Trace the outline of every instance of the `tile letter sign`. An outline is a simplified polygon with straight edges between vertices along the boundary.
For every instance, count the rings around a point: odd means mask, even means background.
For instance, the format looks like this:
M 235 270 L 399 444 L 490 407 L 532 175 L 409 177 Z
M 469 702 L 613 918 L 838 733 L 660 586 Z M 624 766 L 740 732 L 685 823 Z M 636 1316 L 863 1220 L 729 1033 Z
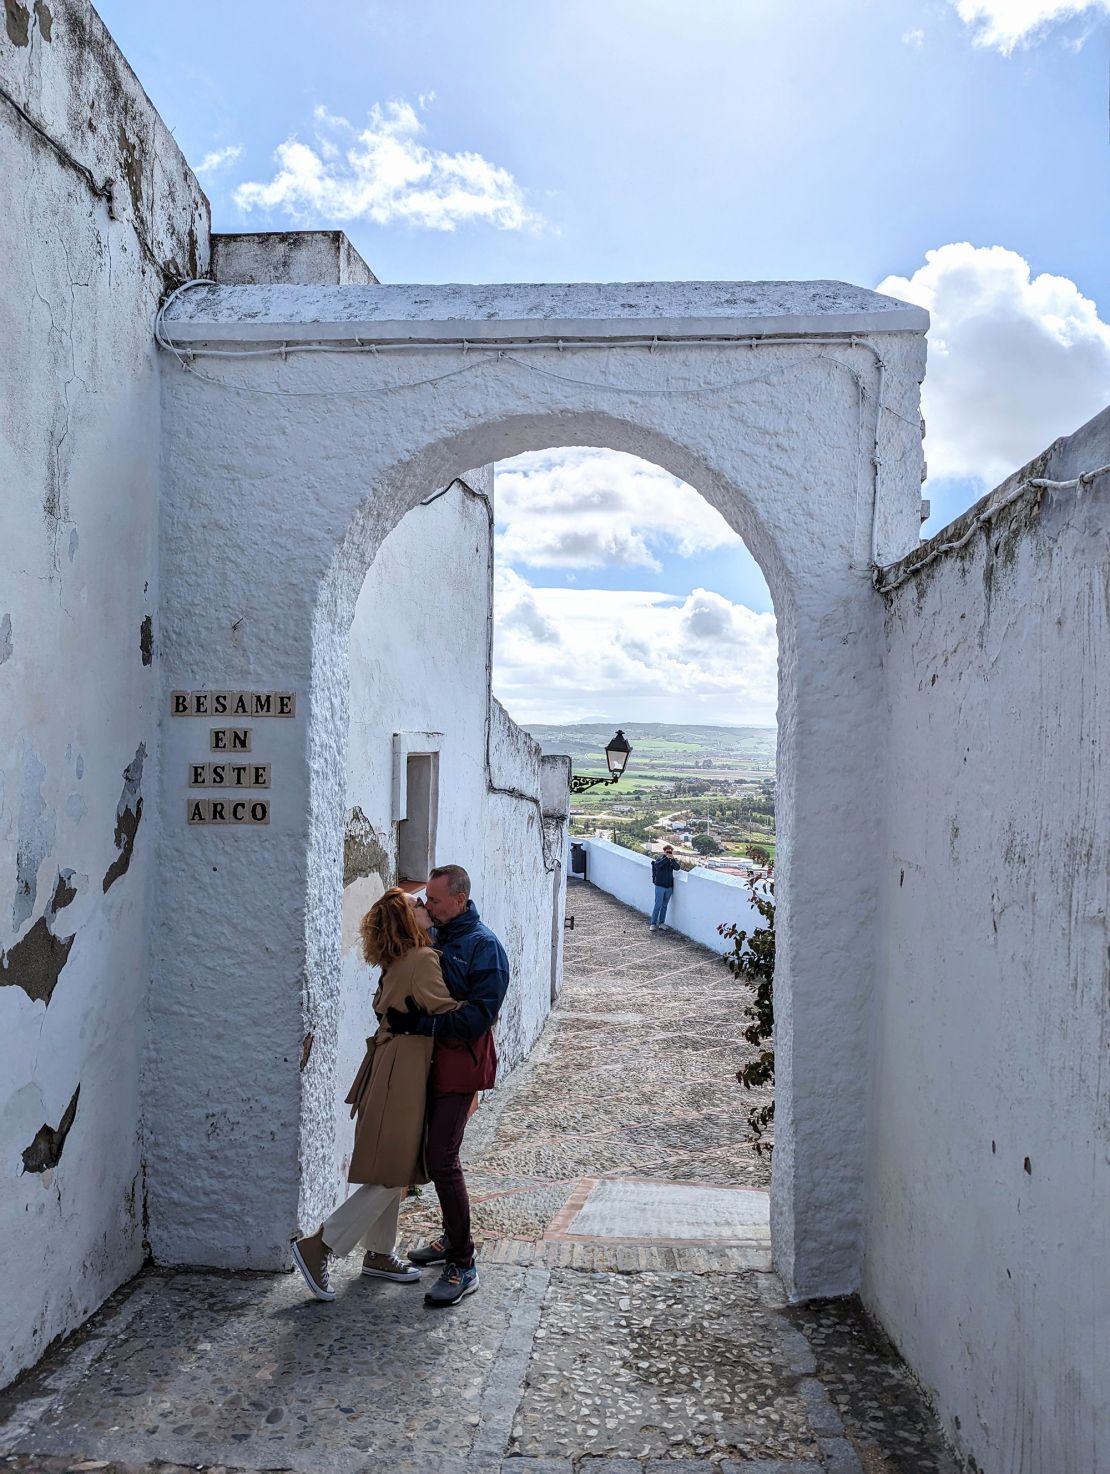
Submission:
M 172 717 L 220 718 L 229 724 L 209 728 L 209 752 L 212 760 L 189 762 L 187 782 L 190 789 L 219 789 L 217 798 L 192 794 L 187 800 L 186 822 L 191 825 L 268 825 L 270 820 L 271 763 L 258 761 L 253 750 L 253 728 L 238 724 L 244 720 L 296 717 L 295 692 L 210 691 L 177 691 L 170 693 L 170 712 Z

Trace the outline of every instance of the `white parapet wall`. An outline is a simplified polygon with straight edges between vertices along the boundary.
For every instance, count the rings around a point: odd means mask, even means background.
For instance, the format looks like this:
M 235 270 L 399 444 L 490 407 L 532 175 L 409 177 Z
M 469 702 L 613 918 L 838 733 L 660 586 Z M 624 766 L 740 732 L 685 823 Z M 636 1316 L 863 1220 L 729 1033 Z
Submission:
M 667 926 L 718 953 L 729 951 L 731 946 L 718 932 L 719 925 L 732 922 L 749 929 L 765 924 L 750 900 L 749 885 L 744 879 L 698 868 L 676 874 L 674 892 L 667 914 Z M 586 880 L 650 918 L 655 896 L 649 857 L 604 840 L 574 840 L 585 849 L 587 857 Z

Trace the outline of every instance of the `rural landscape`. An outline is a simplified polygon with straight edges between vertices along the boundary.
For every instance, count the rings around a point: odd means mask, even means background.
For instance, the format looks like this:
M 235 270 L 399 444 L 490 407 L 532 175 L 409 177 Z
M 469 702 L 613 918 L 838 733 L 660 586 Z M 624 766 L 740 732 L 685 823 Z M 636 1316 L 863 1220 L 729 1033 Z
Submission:
M 662 723 L 624 724 L 623 730 L 633 749 L 623 776 L 618 784 L 604 784 L 572 797 L 571 836 L 604 838 L 634 850 L 651 853 L 670 842 L 680 859 L 727 870 L 733 861 L 773 862 L 775 850 L 775 760 L 777 732 L 774 727 L 677 725 Z M 575 776 L 605 776 L 605 746 L 616 730 L 616 722 L 533 726 L 529 729 L 545 753 L 569 754 Z

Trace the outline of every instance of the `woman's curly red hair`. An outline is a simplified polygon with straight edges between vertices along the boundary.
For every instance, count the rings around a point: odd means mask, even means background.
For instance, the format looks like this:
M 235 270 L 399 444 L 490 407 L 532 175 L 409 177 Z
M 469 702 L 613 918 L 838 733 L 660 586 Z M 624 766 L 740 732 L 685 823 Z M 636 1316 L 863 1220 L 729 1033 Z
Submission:
M 390 887 L 362 918 L 360 928 L 364 957 L 369 964 L 384 969 L 414 948 L 430 946 L 430 935 L 417 921 L 414 909 L 405 892 L 399 887 Z

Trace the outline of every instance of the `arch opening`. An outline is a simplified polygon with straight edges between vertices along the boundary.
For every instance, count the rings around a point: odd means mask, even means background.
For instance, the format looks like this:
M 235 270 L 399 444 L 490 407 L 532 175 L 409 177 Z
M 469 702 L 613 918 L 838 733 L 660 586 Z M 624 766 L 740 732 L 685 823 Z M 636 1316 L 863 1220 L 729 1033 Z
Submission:
M 435 841 L 423 852 L 438 863 L 460 860 L 472 870 L 483 909 L 521 975 L 507 1003 L 499 1033 L 506 1062 L 514 1066 L 534 1044 L 558 989 L 565 896 L 565 824 L 550 788 L 566 792 L 566 769 L 543 773 L 537 747 L 493 698 L 494 618 L 494 479 L 489 468 L 470 470 L 475 456 L 500 459 L 572 445 L 635 455 L 695 490 L 747 545 L 754 538 L 763 553 L 751 553 L 767 580 L 781 629 L 791 604 L 788 571 L 750 496 L 688 448 L 665 439 L 654 429 L 591 414 L 578 417 L 508 417 L 426 449 L 386 476 L 362 502 L 325 582 L 316 614 L 311 738 L 314 754 L 330 753 L 326 767 L 313 755 L 311 817 L 316 873 L 332 868 L 334 883 L 319 894 L 309 936 L 309 1012 L 305 1029 L 315 1037 L 316 1079 L 306 1081 L 302 1106 L 302 1166 L 310 1193 L 312 1172 L 303 1144 L 316 1143 L 316 1189 L 323 1199 L 345 1167 L 340 1145 L 349 1131 L 339 1089 L 356 1064 L 351 1041 L 363 1037 L 354 1015 L 369 1002 L 355 942 L 357 916 L 387 884 L 424 877 L 403 875 L 413 851 L 408 806 L 413 775 L 435 773 L 440 801 L 434 816 Z M 778 871 L 785 873 L 792 807 L 780 799 Z M 331 1161 L 321 1147 L 320 1116 L 330 1114 L 337 1124 Z M 779 741 L 780 795 L 789 788 L 791 753 Z M 779 661 L 779 707 L 794 699 Z M 313 988 L 313 978 L 342 978 L 339 990 Z M 389 656 L 374 640 L 389 625 Z M 302 1205 L 302 1221 L 318 1216 L 316 1208 Z

